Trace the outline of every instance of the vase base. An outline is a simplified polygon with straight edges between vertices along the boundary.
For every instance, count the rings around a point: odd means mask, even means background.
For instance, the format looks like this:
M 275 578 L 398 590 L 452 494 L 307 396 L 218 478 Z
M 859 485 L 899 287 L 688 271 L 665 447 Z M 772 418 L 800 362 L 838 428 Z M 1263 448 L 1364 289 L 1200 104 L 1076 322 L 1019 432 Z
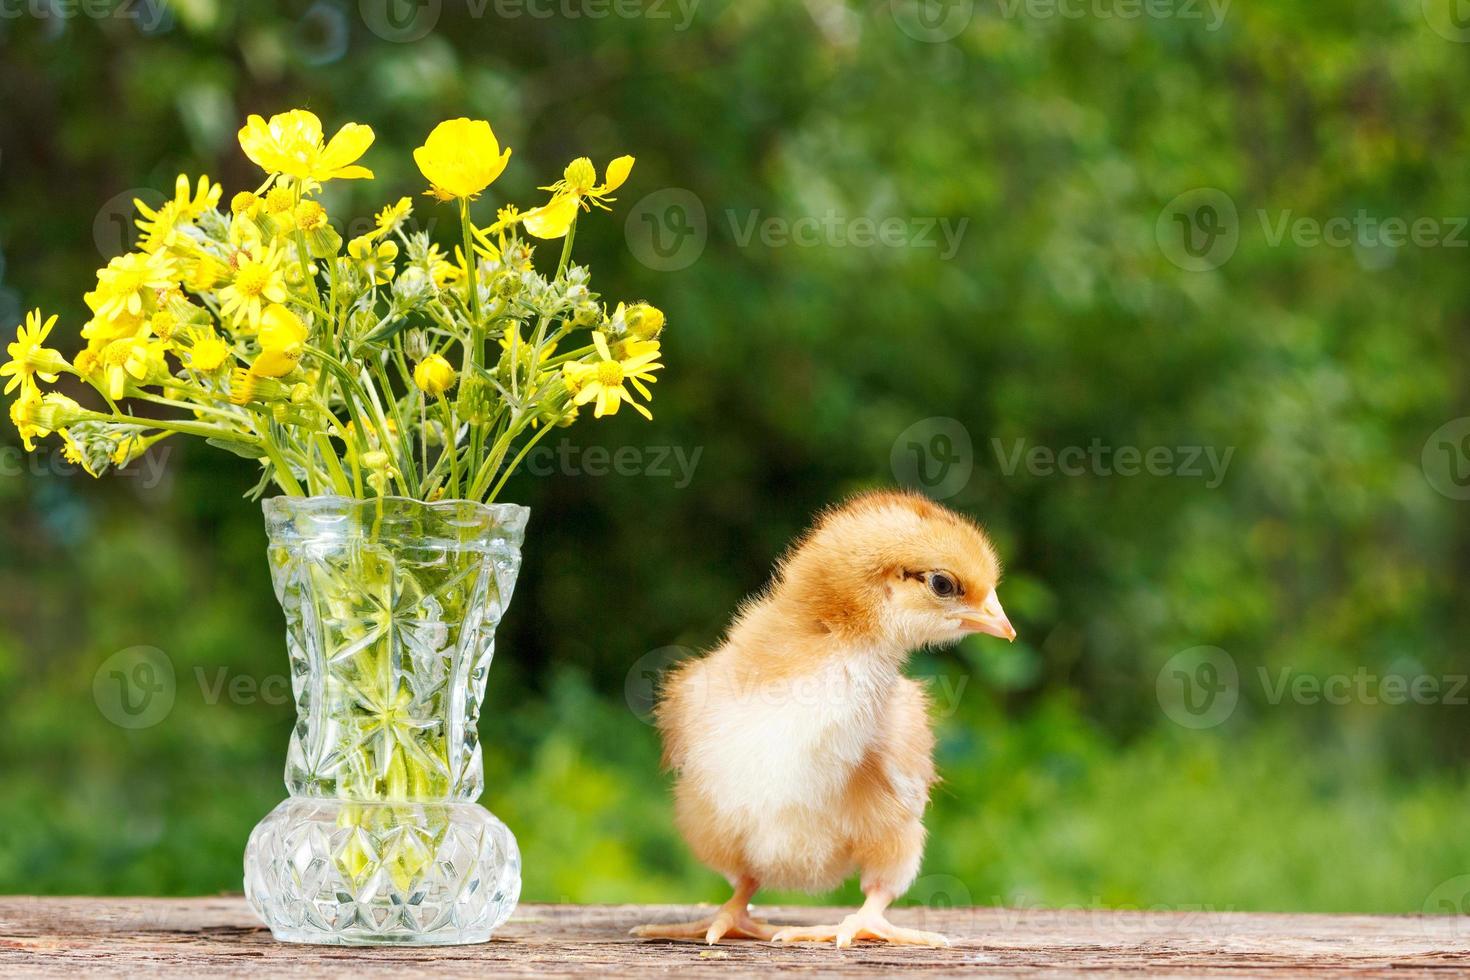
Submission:
M 338 799 L 289 798 L 262 820 L 250 837 L 245 856 L 245 892 L 250 905 L 280 941 L 334 945 L 458 945 L 485 942 L 512 913 L 520 894 L 520 857 L 513 834 L 479 803 L 357 802 Z

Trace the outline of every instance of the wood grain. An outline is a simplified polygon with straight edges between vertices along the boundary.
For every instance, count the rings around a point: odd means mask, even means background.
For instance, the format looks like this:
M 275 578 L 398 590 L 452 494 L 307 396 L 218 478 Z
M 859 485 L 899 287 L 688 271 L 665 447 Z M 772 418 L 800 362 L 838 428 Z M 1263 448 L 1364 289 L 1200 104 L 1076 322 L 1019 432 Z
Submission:
M 954 941 L 949 949 L 925 950 L 864 943 L 850 950 L 731 941 L 716 947 L 631 939 L 625 934 L 632 925 L 652 921 L 681 921 L 703 913 L 692 907 L 523 905 L 491 943 L 468 947 L 358 948 L 289 945 L 274 941 L 239 897 L 187 899 L 121 899 L 0 897 L 0 975 L 156 974 L 221 976 L 243 974 L 362 976 L 425 970 L 443 978 L 532 975 L 540 977 L 637 976 L 751 977 L 785 973 L 826 976 L 863 976 L 913 970 L 931 978 L 986 973 L 1048 975 L 1148 973 L 1235 976 L 1329 974 L 1400 977 L 1470 971 L 1470 918 L 1337 916 L 1191 912 L 907 908 L 895 911 L 894 922 L 944 932 Z M 776 922 L 831 922 L 839 910 L 761 907 L 760 914 Z

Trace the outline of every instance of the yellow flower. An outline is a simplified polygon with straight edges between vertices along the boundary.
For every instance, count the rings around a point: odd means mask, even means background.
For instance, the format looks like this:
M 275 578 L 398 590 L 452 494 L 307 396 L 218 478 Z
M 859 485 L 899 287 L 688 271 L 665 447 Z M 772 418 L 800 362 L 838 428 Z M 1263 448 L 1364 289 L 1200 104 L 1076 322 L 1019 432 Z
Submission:
M 647 408 L 637 402 L 623 385 L 629 383 L 647 400 L 652 396 L 645 384 L 655 382 L 652 372 L 664 367 L 658 362 L 659 346 L 656 341 L 643 341 L 638 348 L 622 359 L 614 358 L 602 331 L 595 331 L 592 336 L 600 360 L 589 363 L 570 363 L 564 366 L 569 391 L 575 390 L 574 404 L 580 406 L 596 400 L 594 417 L 616 414 L 622 402 L 626 402 L 646 418 L 653 418 Z
M 87 346 L 74 357 L 74 369 L 80 378 L 96 384 L 102 370 L 102 364 L 100 355 L 102 347 L 106 345 L 96 340 L 89 342 Z
M 365 273 L 377 284 L 385 284 L 392 280 L 395 273 L 394 263 L 399 253 L 398 245 L 392 241 L 376 242 L 376 231 L 352 239 L 348 244 L 348 252 L 350 257 L 358 262 Z
M 456 371 L 446 359 L 435 352 L 427 356 L 415 366 L 413 374 L 415 384 L 426 393 L 435 397 L 441 396 L 455 385 L 457 378 Z
M 145 295 L 148 291 L 168 289 L 174 282 L 175 270 L 171 261 L 161 253 L 126 253 L 111 259 L 106 268 L 97 272 L 98 288 L 85 296 L 97 320 L 105 321 L 139 316 L 143 312 Z M 84 329 L 83 336 L 90 336 Z
M 31 386 L 23 386 L 18 396 L 12 403 L 9 410 L 10 417 L 22 440 L 25 450 L 29 452 L 34 450 L 34 439 L 49 434 L 49 430 L 38 423 L 37 415 L 42 403 L 42 397 L 39 391 Z
M 375 135 L 370 127 L 355 123 L 345 124 L 324 147 L 322 126 L 318 117 L 309 111 L 299 109 L 272 116 L 268 122 L 258 115 L 251 115 L 238 134 L 240 145 L 248 158 L 270 174 L 282 173 L 305 181 L 372 178 L 372 171 L 355 163 L 373 142 Z
M 174 199 L 163 202 L 156 211 L 140 200 L 135 199 L 134 204 L 140 215 L 135 223 L 144 234 L 140 247 L 142 251 L 152 253 L 174 243 L 178 226 L 195 221 L 207 210 L 216 206 L 222 194 L 222 186 L 211 183 L 207 176 L 199 176 L 196 190 L 191 193 L 189 178 L 181 173 L 176 180 Z
M 227 276 L 229 269 L 222 261 L 210 255 L 204 254 L 199 257 L 185 275 L 184 284 L 189 290 L 197 294 L 213 291 L 220 281 Z
M 149 320 L 149 328 L 154 335 L 165 341 L 171 341 L 179 325 L 178 317 L 171 309 L 161 309 L 154 313 Z
M 407 197 L 402 197 L 394 204 L 386 206 L 376 215 L 375 232 L 376 237 L 385 237 L 395 231 L 412 212 L 412 200 Z
M 429 135 L 424 144 L 414 151 L 414 159 L 423 175 L 431 183 L 431 193 L 442 200 L 457 198 L 469 199 L 476 196 L 497 179 L 505 167 L 512 151 L 507 147 L 503 153 L 488 121 L 459 118 L 439 123 Z
M 621 323 L 629 336 L 636 340 L 646 340 L 656 338 L 664 327 L 666 318 L 661 310 L 645 302 L 638 302 L 629 307 L 620 302 L 611 319 L 615 323 Z
M 258 328 L 263 308 L 269 303 L 281 303 L 287 299 L 287 291 L 285 277 L 281 267 L 283 254 L 275 245 L 257 247 L 255 254 L 243 249 L 236 253 L 236 268 L 230 283 L 220 291 L 221 317 L 230 320 L 237 329 L 244 323 L 251 331 Z
M 566 167 L 562 180 L 541 188 L 552 192 L 552 197 L 546 204 L 522 215 L 522 222 L 529 234 L 542 239 L 557 239 L 566 235 L 577 215 L 579 208 L 590 211 L 592 204 L 609 211 L 608 204 L 616 199 L 609 196 L 627 180 L 634 163 L 634 158 L 628 154 L 610 162 L 606 170 L 604 183 L 596 185 L 596 170 L 587 157 L 578 158 Z
M 114 400 L 125 397 L 129 380 L 145 381 L 166 372 L 163 355 L 165 345 L 160 341 L 152 341 L 141 338 L 128 338 L 110 342 L 100 353 L 102 369 L 102 379 L 108 397 Z
M 596 185 L 596 170 L 587 157 L 579 157 L 565 168 L 563 179 L 540 189 L 551 191 L 554 197 L 567 196 L 577 199 L 584 209 L 591 210 L 588 202 L 607 210 L 607 203 L 617 200 L 608 196 L 625 182 L 636 160 L 630 155 L 625 155 L 611 161 L 606 170 L 604 184 Z
M 296 197 L 290 187 L 279 184 L 269 191 L 265 198 L 265 210 L 267 214 L 276 215 L 291 210 L 295 203 Z
M 517 206 L 513 204 L 507 204 L 498 209 L 496 219 L 489 229 L 490 233 L 501 235 L 508 229 L 519 223 L 522 216 Z
M 188 352 L 188 367 L 206 373 L 214 372 L 229 359 L 232 351 L 230 345 L 226 343 L 211 329 L 197 329 L 195 333 L 194 341 Z
M 27 313 L 25 323 L 17 328 L 16 340 L 8 345 L 7 351 L 12 360 L 0 367 L 0 376 L 11 376 L 3 391 L 8 394 L 18 387 L 35 388 L 35 377 L 47 382 L 55 382 L 58 372 L 67 368 L 65 359 L 58 351 L 42 346 L 58 319 L 54 314 L 43 322 L 40 308 Z
M 296 228 L 304 232 L 314 232 L 327 224 L 328 218 L 326 211 L 318 202 L 311 200 L 304 200 L 294 207 L 293 215 Z
M 272 304 L 262 313 L 258 338 L 261 346 L 261 351 L 249 370 L 256 377 L 281 377 L 293 370 L 301 358 L 308 333 L 308 327 L 294 312 L 279 304 Z
M 231 202 L 231 213 L 235 215 L 245 214 L 249 216 L 259 207 L 261 200 L 254 192 L 243 191 L 234 195 Z
M 441 289 L 458 281 L 463 276 L 463 271 L 440 250 L 437 245 L 431 244 L 426 255 L 425 259 L 436 287 Z

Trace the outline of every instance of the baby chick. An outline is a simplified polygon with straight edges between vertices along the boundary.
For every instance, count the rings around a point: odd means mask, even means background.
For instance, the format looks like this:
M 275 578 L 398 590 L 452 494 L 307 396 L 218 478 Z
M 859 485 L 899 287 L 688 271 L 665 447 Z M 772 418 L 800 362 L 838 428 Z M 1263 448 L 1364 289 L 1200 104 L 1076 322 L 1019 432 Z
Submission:
M 975 524 L 923 496 L 876 491 L 827 511 L 779 563 L 769 588 L 740 607 L 720 648 L 679 668 L 663 686 L 657 713 L 666 766 L 676 774 L 676 824 L 699 860 L 728 877 L 735 894 L 714 915 L 690 924 L 640 926 L 634 936 L 716 941 L 725 936 L 785 942 L 879 940 L 897 944 L 948 945 L 943 935 L 892 926 L 885 911 L 911 885 L 920 866 L 925 834 L 921 820 L 935 776 L 927 697 L 921 685 L 900 673 L 910 651 L 980 632 L 1012 640 L 1016 635 L 995 594 L 1001 568 L 991 543 Z M 866 903 L 835 926 L 779 928 L 751 918 L 747 905 L 760 886 L 825 892 L 858 869 Z

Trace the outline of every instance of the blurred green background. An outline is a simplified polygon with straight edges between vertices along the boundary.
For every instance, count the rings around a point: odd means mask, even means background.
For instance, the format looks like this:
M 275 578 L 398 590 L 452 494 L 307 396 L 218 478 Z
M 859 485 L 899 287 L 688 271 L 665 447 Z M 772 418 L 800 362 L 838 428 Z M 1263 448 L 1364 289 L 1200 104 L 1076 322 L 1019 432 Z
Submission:
M 409 154 L 440 118 L 487 117 L 515 156 L 476 214 L 507 198 L 529 203 L 573 156 L 639 158 L 614 212 L 581 223 L 576 246 L 604 297 L 652 300 L 670 319 L 652 424 L 629 413 L 567 431 L 573 446 L 637 449 L 638 473 L 595 475 L 581 465 L 516 476 L 506 497 L 533 507 L 524 573 L 504 626 L 481 727 L 488 771 L 485 801 L 520 836 L 527 900 L 722 901 L 725 884 L 692 861 L 673 830 L 656 735 L 642 717 L 656 673 L 680 652 L 715 643 L 731 611 L 818 507 L 856 489 L 908 481 L 986 522 L 1009 566 L 1001 594 L 1022 636 L 1013 647 L 983 639 L 914 658 L 939 702 L 939 785 L 928 819 L 932 839 L 912 902 L 1394 912 L 1462 908 L 1470 875 L 1465 572 L 1470 568 L 1469 215 L 1470 27 L 1435 0 L 1217 2 L 1098 0 L 683 0 L 379 0 L 233 4 L 204 0 L 76 6 L 7 3 L 0 32 L 0 342 L 32 305 L 63 316 L 57 336 L 76 334 L 94 270 L 124 245 L 127 202 L 143 188 L 171 189 L 176 173 L 208 171 L 232 193 L 259 181 L 233 140 L 244 115 L 301 107 L 375 128 L 374 182 L 330 185 L 333 215 L 366 215 L 383 200 L 424 189 Z M 180 441 L 130 475 L 93 480 L 23 457 L 6 425 L 0 506 L 0 892 L 185 894 L 238 890 L 247 832 L 284 794 L 283 620 L 270 592 L 250 462 Z M 119 728 L 99 711 L 92 684 L 110 655 L 140 645 L 165 651 L 178 685 L 171 712 L 148 728 Z M 691 479 L 659 469 L 660 446 L 699 456 Z M 1153 472 L 1130 473 L 1117 450 L 1157 451 Z

